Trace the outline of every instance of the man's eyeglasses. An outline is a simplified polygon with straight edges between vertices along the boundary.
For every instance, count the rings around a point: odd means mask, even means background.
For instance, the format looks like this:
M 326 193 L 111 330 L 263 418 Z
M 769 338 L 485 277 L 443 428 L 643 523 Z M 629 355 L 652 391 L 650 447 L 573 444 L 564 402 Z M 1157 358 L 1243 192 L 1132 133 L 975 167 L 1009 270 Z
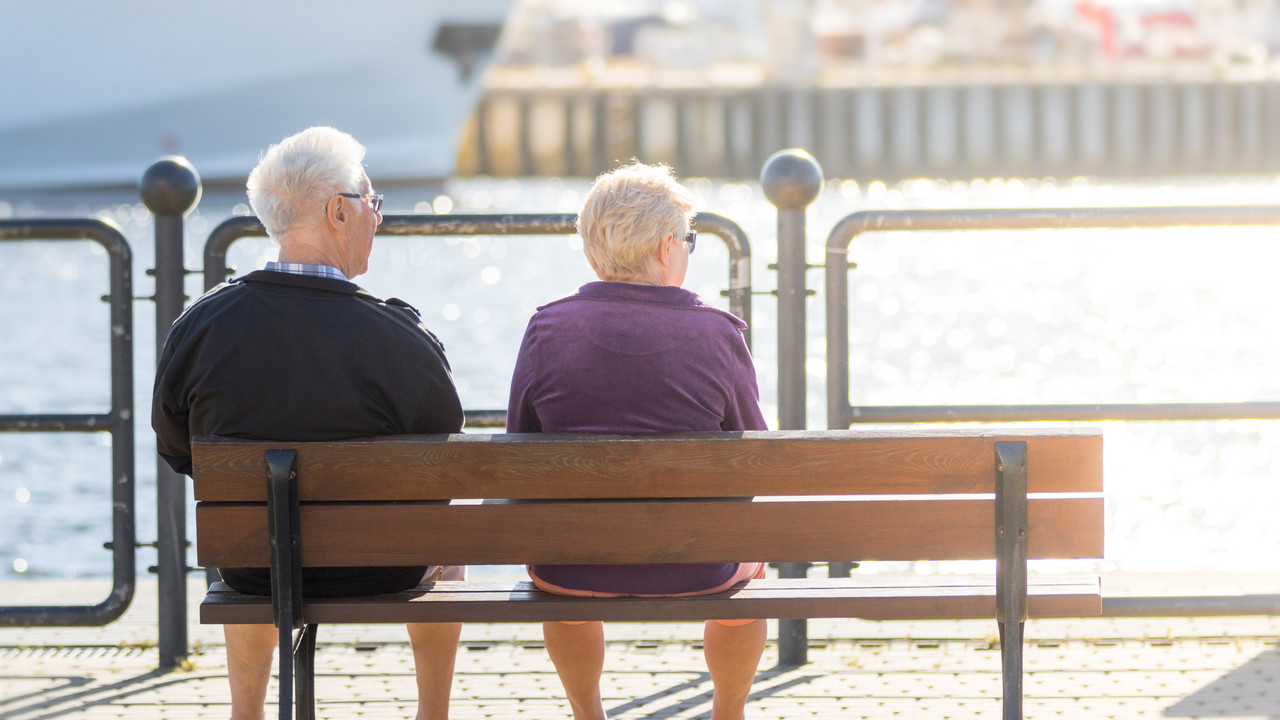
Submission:
M 693 253 L 696 247 L 697 233 L 696 231 L 689 231 L 683 239 L 688 248 L 689 255 Z
M 336 193 L 336 195 L 344 197 L 371 201 L 374 212 L 380 212 L 383 202 L 383 195 L 372 193 L 365 194 L 351 193 Z

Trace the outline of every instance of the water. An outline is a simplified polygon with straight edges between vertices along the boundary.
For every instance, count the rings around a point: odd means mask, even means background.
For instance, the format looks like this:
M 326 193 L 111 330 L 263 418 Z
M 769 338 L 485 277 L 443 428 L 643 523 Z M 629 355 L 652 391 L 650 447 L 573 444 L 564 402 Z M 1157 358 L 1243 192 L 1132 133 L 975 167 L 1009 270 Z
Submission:
M 851 247 L 851 384 L 854 404 L 1205 402 L 1280 399 L 1280 319 L 1274 311 L 1274 271 L 1280 252 L 1272 228 L 1174 229 L 1151 230 L 887 233 L 863 235 Z M 1105 423 L 1108 549 L 1100 569 L 1132 571 L 1199 570 L 1275 571 L 1280 531 L 1271 518 L 1280 503 L 1280 422 Z M 594 279 L 573 236 L 384 239 L 376 241 L 371 271 L 359 281 L 377 295 L 400 297 L 416 305 L 447 346 L 466 408 L 505 408 L 508 379 L 524 325 L 535 307 Z M 0 242 L 0 413 L 105 412 L 109 396 L 105 253 L 86 242 L 18 243 Z M 107 435 L 0 434 L 0 579 L 110 577 L 109 440 Z M 1003 180 L 962 183 L 829 183 L 809 213 L 808 260 L 820 264 L 826 235 L 841 216 L 860 209 L 1231 204 L 1274 203 L 1280 182 L 1270 177 L 1132 184 Z M 574 212 L 588 186 L 587 181 L 473 179 L 435 185 L 384 187 L 388 212 Z M 153 220 L 130 191 L 0 197 L 0 217 L 105 216 L 122 226 L 133 247 L 135 295 L 150 295 Z M 690 180 L 701 208 L 739 221 L 753 243 L 753 281 L 758 292 L 775 288 L 775 214 L 756 184 Z M 154 355 L 154 305 L 137 302 L 135 320 L 139 541 L 155 540 L 154 441 L 147 422 Z M 808 277 L 819 294 L 809 302 L 807 361 L 809 428 L 825 425 L 825 351 L 821 271 Z M 763 294 L 754 300 L 755 354 L 766 418 L 776 418 L 776 302 Z M 187 265 L 197 266 L 207 232 L 228 215 L 249 212 L 237 190 L 210 190 L 187 220 Z M 726 307 L 727 252 L 708 236 L 693 257 L 687 286 Z M 248 240 L 235 244 L 228 260 L 243 272 L 275 256 L 269 241 Z M 153 548 L 140 549 L 139 569 L 155 563 Z M 186 290 L 198 296 L 202 279 L 192 276 Z

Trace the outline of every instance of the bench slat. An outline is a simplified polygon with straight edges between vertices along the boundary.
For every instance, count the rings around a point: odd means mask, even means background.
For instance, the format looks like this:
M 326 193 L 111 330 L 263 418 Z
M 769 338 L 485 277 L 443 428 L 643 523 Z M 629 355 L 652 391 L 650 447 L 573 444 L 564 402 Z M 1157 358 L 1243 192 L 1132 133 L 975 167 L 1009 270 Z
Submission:
M 421 500 L 467 498 L 530 498 L 716 497 L 729 493 L 739 495 L 932 494 L 993 492 L 993 444 L 1005 440 L 1026 440 L 1033 464 L 1029 492 L 1101 492 L 1101 431 L 1089 428 L 1052 428 L 994 432 L 950 429 L 866 433 L 858 429 L 796 432 L 693 433 L 682 435 L 595 438 L 589 443 L 574 435 L 476 435 L 404 436 L 322 443 L 245 442 L 201 436 L 193 444 L 197 501 L 265 501 L 263 451 L 269 448 L 299 448 L 300 501 Z M 735 479 L 731 491 L 725 488 L 726 471 Z M 376 467 L 376 483 L 369 480 L 371 469 Z
M 301 507 L 303 564 L 345 566 L 441 564 L 608 563 L 873 560 L 961 560 L 994 558 L 993 501 L 984 500 L 951 501 L 922 499 L 849 502 L 719 502 L 573 503 L 566 522 L 566 503 L 507 505 L 388 505 L 312 504 Z M 1029 558 L 1095 558 L 1103 555 L 1103 507 L 1101 498 L 1034 498 L 1029 501 Z M 259 567 L 268 564 L 267 515 L 264 506 L 201 503 L 196 509 L 199 564 L 214 567 Z
M 304 610 L 307 621 L 321 624 L 351 622 L 532 622 L 552 620 L 665 621 L 762 617 L 851 617 L 878 620 L 939 618 L 995 618 L 995 578 L 901 577 L 882 578 L 867 576 L 847 579 L 755 580 L 728 593 L 679 599 L 625 598 L 602 600 L 551 595 L 537 590 L 527 581 L 510 583 L 428 582 L 416 590 L 379 596 L 308 600 Z M 1029 612 L 1032 617 L 1082 617 L 1101 613 L 1100 585 L 1096 576 L 1033 576 L 1029 590 Z M 271 623 L 270 598 L 239 595 L 219 582 L 213 586 L 199 610 L 202 624 Z

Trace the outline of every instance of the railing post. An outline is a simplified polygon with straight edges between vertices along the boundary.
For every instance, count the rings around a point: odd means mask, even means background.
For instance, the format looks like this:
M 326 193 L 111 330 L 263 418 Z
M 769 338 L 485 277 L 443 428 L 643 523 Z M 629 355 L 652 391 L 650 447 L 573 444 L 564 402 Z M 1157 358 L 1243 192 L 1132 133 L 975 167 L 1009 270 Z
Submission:
M 201 193 L 200 177 L 184 157 L 168 156 L 159 159 L 146 170 L 140 182 L 140 198 L 155 218 L 156 336 L 156 356 L 158 360 L 171 325 L 182 312 L 185 302 L 184 283 L 186 273 L 183 256 L 183 216 L 198 203 Z M 188 654 L 186 577 L 188 569 L 186 558 L 186 478 L 174 471 L 157 455 L 157 545 L 159 664 L 161 670 L 174 669 Z
M 778 210 L 777 235 L 778 308 L 777 313 L 778 341 L 777 345 L 779 429 L 806 429 L 806 338 L 805 301 L 808 294 L 805 274 L 809 266 L 806 261 L 805 213 L 808 206 L 817 198 L 823 183 L 822 171 L 817 161 L 804 150 L 790 149 L 777 152 L 768 159 L 762 168 L 760 181 L 766 197 Z M 807 622 L 799 619 L 781 619 L 779 623 L 779 664 L 784 665 L 799 665 L 807 662 Z M 804 563 L 781 563 L 778 574 L 784 578 L 805 578 L 808 566 Z

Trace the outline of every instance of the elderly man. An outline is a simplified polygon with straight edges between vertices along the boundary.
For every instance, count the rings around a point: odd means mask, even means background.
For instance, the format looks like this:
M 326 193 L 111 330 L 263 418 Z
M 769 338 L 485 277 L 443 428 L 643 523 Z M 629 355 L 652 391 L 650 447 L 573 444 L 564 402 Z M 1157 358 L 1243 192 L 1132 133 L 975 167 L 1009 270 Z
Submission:
M 313 127 L 270 147 L 248 178 L 247 190 L 253 209 L 279 247 L 279 259 L 261 270 L 217 287 L 196 301 L 173 325 L 158 363 L 152 418 L 160 453 L 178 473 L 191 473 L 190 437 L 207 434 L 253 439 L 328 440 L 372 435 L 458 432 L 464 416 L 441 342 L 420 322 L 417 310 L 398 300 L 381 301 L 350 281 L 366 271 L 382 204 L 362 166 L 365 148 L 349 135 L 332 128 Z M 262 720 L 277 636 L 273 626 L 226 625 L 225 629 L 233 720 Z M 418 720 L 446 719 L 460 624 L 409 624 L 419 690 Z M 304 571 L 304 594 L 315 596 L 357 595 L 399 591 L 416 585 L 426 574 L 445 579 L 461 578 L 461 568 L 324 568 Z M 222 568 L 223 580 L 241 592 L 271 594 L 267 570 Z

